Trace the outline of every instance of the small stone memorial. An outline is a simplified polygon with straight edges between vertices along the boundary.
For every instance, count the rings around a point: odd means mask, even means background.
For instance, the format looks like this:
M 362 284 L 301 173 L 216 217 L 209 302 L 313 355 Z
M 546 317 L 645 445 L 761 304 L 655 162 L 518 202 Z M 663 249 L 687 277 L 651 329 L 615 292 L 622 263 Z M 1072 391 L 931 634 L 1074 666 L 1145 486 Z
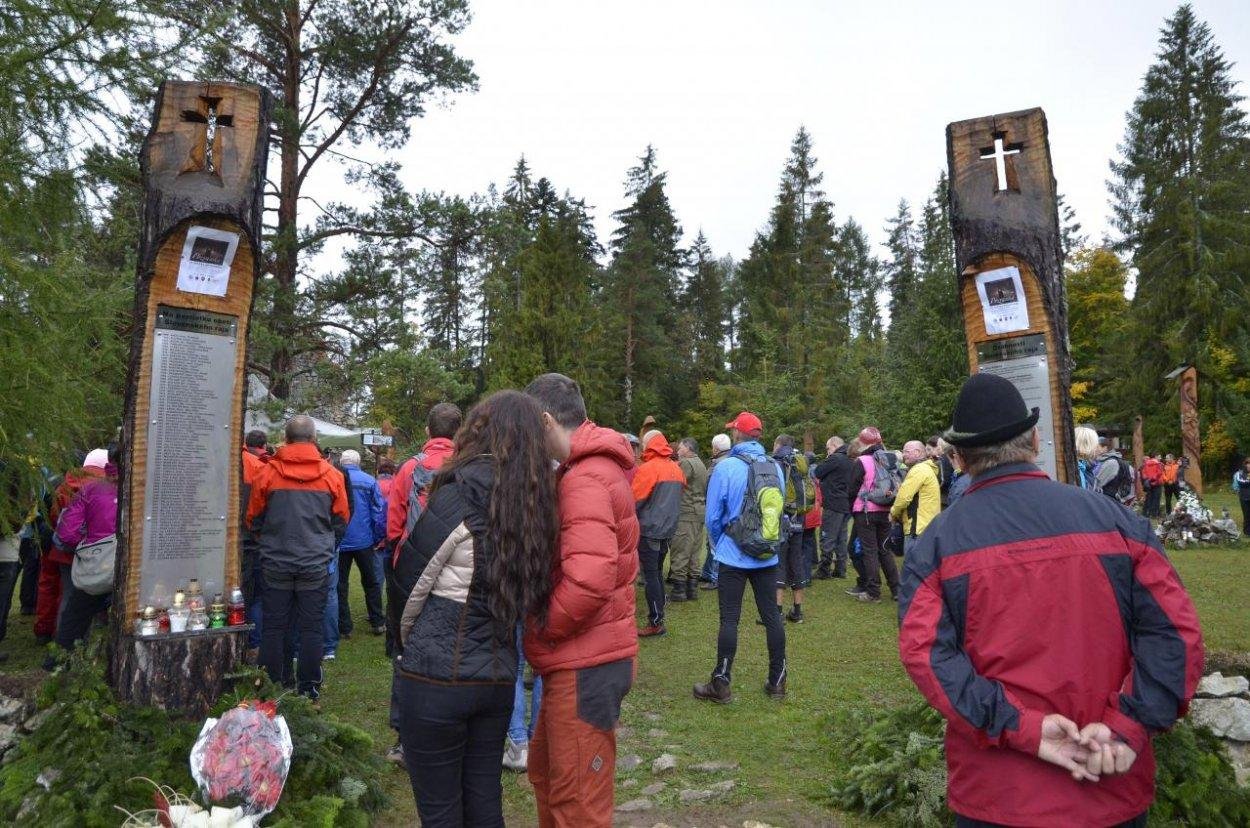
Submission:
M 1028 406 L 1040 408 L 1041 453 L 1038 464 L 1057 481 L 1076 482 L 1070 383 L 1071 374 L 1055 181 L 1052 172 L 1045 115 L 1040 108 L 951 123 L 947 128 L 951 212 L 970 371 L 988 371 L 1008 378 L 1019 389 Z
M 145 207 L 138 260 L 132 343 L 123 429 L 117 567 L 112 615 L 110 677 L 122 700 L 203 714 L 219 695 L 223 679 L 241 659 L 247 630 L 236 613 L 226 622 L 220 610 L 240 580 L 240 445 L 246 389 L 247 328 L 258 264 L 271 102 L 266 90 L 232 83 L 166 81 L 157 94 L 153 124 L 141 151 Z

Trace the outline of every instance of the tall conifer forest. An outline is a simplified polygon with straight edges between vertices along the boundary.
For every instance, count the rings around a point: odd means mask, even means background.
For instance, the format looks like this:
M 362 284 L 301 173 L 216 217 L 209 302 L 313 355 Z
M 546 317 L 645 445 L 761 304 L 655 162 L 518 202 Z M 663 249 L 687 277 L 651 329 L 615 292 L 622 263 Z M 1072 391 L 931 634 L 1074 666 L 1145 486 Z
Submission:
M 824 438 L 875 423 L 891 446 L 942 431 L 967 368 L 944 171 L 916 184 L 884 226 L 871 226 L 838 208 L 838 181 L 825 175 L 819 142 L 798 123 L 789 147 L 777 147 L 774 200 L 752 206 L 758 229 L 738 260 L 710 246 L 698 215 L 679 215 L 670 198 L 664 146 L 639 146 L 634 164 L 620 172 L 622 201 L 604 238 L 577 181 L 554 181 L 522 155 L 482 193 L 412 191 L 400 179 L 402 151 L 435 101 L 473 94 L 479 82 L 473 64 L 456 50 L 456 36 L 471 24 L 468 1 L 360 0 L 195 4 L 174 0 L 9 0 L 0 11 L 0 79 L 7 90 L 0 125 L 0 377 L 0 455 L 64 469 L 74 450 L 110 439 L 120 422 L 140 205 L 137 154 L 159 78 L 202 76 L 265 84 L 275 95 L 264 250 L 253 325 L 249 370 L 270 390 L 272 414 L 308 411 L 338 422 L 374 426 L 389 420 L 406 446 L 419 440 L 426 408 L 444 398 L 465 406 L 491 390 L 521 386 L 540 372 L 560 371 L 580 381 L 594 420 L 632 432 L 651 414 L 671 437 L 710 438 L 738 409 L 753 409 L 776 432 Z M 1106 177 L 1114 232 L 1093 240 L 1062 203 L 1077 420 L 1125 430 L 1143 414 L 1148 449 L 1179 449 L 1176 389 L 1163 375 L 1184 362 L 1200 369 L 1204 462 L 1219 478 L 1250 446 L 1250 123 L 1215 33 L 1185 4 L 1164 21 Z M 348 204 L 310 191 L 310 172 L 336 165 L 359 197 Z M 365 161 L 365 148 L 380 149 L 384 160 Z

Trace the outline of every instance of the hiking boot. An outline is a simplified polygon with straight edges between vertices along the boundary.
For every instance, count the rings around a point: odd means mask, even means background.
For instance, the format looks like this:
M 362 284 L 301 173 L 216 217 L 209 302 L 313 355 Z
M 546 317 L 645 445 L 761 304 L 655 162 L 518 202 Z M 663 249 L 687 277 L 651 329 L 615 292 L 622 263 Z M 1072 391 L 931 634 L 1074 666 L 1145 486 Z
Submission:
M 866 591 L 863 587 L 856 586 L 849 589 L 845 590 L 845 594 L 854 597 L 858 597 L 866 594 Z
M 833 576 L 829 570 L 823 566 L 817 569 L 815 574 L 815 578 L 821 580 L 826 580 L 832 578 Z
M 802 624 L 804 621 L 804 617 L 801 611 L 796 608 L 790 611 L 785 617 L 787 621 L 798 624 Z
M 397 742 L 387 751 L 385 759 L 402 767 L 406 766 L 402 744 Z
M 686 582 L 686 594 L 687 600 L 693 601 L 698 600 L 698 581 L 695 579 L 688 579 Z
M 783 677 L 777 684 L 767 683 L 764 686 L 764 692 L 770 699 L 781 700 L 786 697 L 786 679 Z
M 732 700 L 732 693 L 730 687 L 730 682 L 726 677 L 713 675 L 707 683 L 693 685 L 693 695 L 695 699 L 713 702 L 719 704 L 729 704 Z
M 718 586 L 717 582 L 713 581 L 704 581 L 699 584 L 699 589 L 704 590 L 716 590 Z
M 856 596 L 858 601 L 865 603 L 878 604 L 882 603 L 881 597 L 872 597 L 867 594 L 867 592 L 861 592 Z
M 666 633 L 666 626 L 661 622 L 656 624 L 652 624 L 638 630 L 638 635 L 640 638 L 664 636 Z
M 352 637 L 352 630 L 340 630 L 340 639 L 346 640 L 350 640 Z
M 830 577 L 833 579 L 846 579 L 847 576 L 845 572 L 834 571 Z
M 49 635 L 41 635 L 43 634 L 35 636 L 35 644 L 39 647 L 44 647 L 53 641 L 53 636 Z
M 502 763 L 505 769 L 516 772 L 527 772 L 528 756 L 528 744 L 514 742 L 511 738 L 507 738 Z
M 386 630 L 385 624 L 375 626 L 371 627 L 371 633 L 375 636 L 379 636 L 385 634 Z
M 684 584 L 680 583 L 675 583 L 667 598 L 668 603 L 677 603 L 684 602 L 688 600 Z

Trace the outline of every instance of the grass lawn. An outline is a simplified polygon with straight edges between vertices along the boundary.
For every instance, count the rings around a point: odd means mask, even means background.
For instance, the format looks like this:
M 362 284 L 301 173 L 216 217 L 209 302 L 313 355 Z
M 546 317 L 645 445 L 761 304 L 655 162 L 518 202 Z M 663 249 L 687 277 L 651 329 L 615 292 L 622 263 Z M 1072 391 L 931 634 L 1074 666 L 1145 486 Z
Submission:
M 667 783 L 649 812 L 620 815 L 620 825 L 741 825 L 745 819 L 761 819 L 773 825 L 862 824 L 821 804 L 832 769 L 826 733 L 829 715 L 848 706 L 884 706 L 915 698 L 915 692 L 897 660 L 895 604 L 860 605 L 843 594 L 846 581 L 820 581 L 807 593 L 804 625 L 788 624 L 789 698 L 778 704 L 761 693 L 767 667 L 763 631 L 748 613 L 741 627 L 733 703 L 726 708 L 693 701 L 690 685 L 705 680 L 713 667 L 717 621 L 715 592 L 702 592 L 700 601 L 669 606 L 669 635 L 643 642 L 637 683 L 625 703 L 618 755 L 638 754 L 644 761 L 638 770 L 618 774 L 617 803 L 640 797 L 640 790 L 658 780 Z M 1250 580 L 1243 572 L 1250 545 L 1243 543 L 1233 548 L 1180 550 L 1169 553 L 1198 607 L 1209 651 L 1250 651 Z M 324 709 L 373 734 L 380 754 L 393 742 L 387 724 L 390 672 L 381 639 L 368 634 L 358 580 L 351 591 L 357 634 L 340 645 L 337 661 L 327 664 Z M 14 678 L 32 674 L 41 656 L 32 643 L 31 618 L 18 616 L 15 600 L 4 650 L 12 654 L 0 672 Z M 414 825 L 415 810 L 406 775 L 395 768 L 385 780 L 393 802 L 376 823 L 382 826 Z M 504 775 L 508 825 L 534 825 L 533 797 L 523 775 Z M 737 780 L 737 788 L 713 805 L 682 805 L 678 792 L 725 779 Z M 728 773 L 697 774 L 689 766 L 714 759 L 740 762 L 740 769 Z M 665 751 L 678 756 L 677 770 L 659 779 L 651 774 L 650 762 Z M 1228 494 L 1213 494 L 1206 499 L 1217 512 L 1221 506 L 1236 507 Z

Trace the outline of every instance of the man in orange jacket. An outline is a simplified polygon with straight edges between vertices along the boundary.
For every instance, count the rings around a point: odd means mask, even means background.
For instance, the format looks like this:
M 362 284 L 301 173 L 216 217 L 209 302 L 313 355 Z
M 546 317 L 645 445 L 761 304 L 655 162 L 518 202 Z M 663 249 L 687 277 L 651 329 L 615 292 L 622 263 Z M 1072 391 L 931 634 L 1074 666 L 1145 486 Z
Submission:
M 672 458 L 673 452 L 665 436 L 658 430 L 653 429 L 642 435 L 643 459 L 631 484 L 641 533 L 638 550 L 645 581 L 645 591 L 648 613 L 648 625 L 639 630 L 639 637 L 663 636 L 666 632 L 664 608 L 665 604 L 663 565 L 679 521 L 685 477 L 680 467 Z
M 638 641 L 634 618 L 639 532 L 634 500 L 624 472 L 633 467 L 634 456 L 624 436 L 588 421 L 581 391 L 573 380 L 560 374 L 546 374 L 533 381 L 525 390 L 542 408 L 550 452 L 560 464 L 557 474 L 560 521 L 559 549 L 552 570 L 552 590 L 545 626 L 529 621 L 524 639 L 526 658 L 543 680 L 543 696 L 528 759 L 528 775 L 533 784 L 540 828 L 611 828 L 613 817 L 616 728 L 623 699 L 632 684 Z
M 254 477 L 247 513 L 247 526 L 255 533 L 263 580 L 262 599 L 263 627 L 259 659 L 273 681 L 288 686 L 298 682 L 298 692 L 316 699 L 319 693 L 324 642 L 323 623 L 329 584 L 329 566 L 350 517 L 343 475 L 323 458 L 315 443 L 315 424 L 311 418 L 300 414 L 286 423 L 286 443 Z M 299 637 L 298 669 L 293 681 L 291 665 L 294 642 L 286 634 L 293 625 Z

